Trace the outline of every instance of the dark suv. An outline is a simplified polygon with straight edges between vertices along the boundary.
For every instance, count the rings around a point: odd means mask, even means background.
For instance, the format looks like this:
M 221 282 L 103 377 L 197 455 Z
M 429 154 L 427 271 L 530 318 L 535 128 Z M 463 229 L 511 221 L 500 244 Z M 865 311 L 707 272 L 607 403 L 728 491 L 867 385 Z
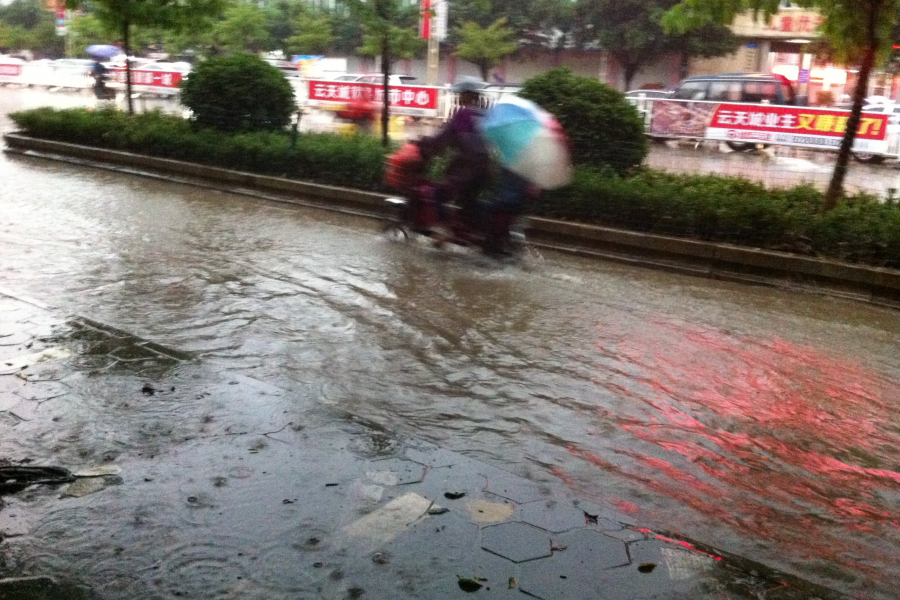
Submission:
M 676 88 L 670 99 L 700 101 L 751 103 L 763 103 L 777 105 L 798 105 L 798 99 L 789 80 L 782 76 L 757 73 L 725 73 L 725 74 L 693 76 L 683 80 Z

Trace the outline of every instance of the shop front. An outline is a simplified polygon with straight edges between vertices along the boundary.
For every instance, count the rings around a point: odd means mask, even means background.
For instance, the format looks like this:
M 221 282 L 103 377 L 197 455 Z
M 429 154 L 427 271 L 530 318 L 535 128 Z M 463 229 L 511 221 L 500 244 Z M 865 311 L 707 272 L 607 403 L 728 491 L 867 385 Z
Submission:
M 759 72 L 783 75 L 795 85 L 798 95 L 807 97 L 810 104 L 828 106 L 841 103 L 854 88 L 857 78 L 857 70 L 834 64 L 818 30 L 824 19 L 815 11 L 792 7 L 784 8 L 768 19 L 748 13 L 737 16 L 731 28 L 742 41 L 741 49 L 728 57 L 696 61 L 691 64 L 691 75 L 697 75 L 730 72 Z M 898 92 L 894 76 L 878 74 L 873 78 L 868 94 L 896 98 Z

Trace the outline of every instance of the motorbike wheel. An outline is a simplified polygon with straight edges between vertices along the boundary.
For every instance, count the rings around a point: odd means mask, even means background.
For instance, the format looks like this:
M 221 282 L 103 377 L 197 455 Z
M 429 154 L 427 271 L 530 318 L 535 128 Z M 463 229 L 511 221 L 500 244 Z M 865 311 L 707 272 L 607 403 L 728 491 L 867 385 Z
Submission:
M 403 223 L 393 221 L 386 224 L 383 229 L 383 232 L 389 240 L 399 242 L 406 242 L 410 238 L 409 233 L 406 227 Z

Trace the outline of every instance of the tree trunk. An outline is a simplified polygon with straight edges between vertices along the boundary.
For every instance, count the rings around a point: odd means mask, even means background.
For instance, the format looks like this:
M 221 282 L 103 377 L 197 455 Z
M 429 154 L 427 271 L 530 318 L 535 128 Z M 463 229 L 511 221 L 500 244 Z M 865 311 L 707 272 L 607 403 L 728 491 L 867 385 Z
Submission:
M 631 84 L 633 79 L 639 71 L 639 65 L 634 64 L 627 62 L 622 62 L 624 69 L 624 81 L 625 87 L 623 91 L 627 91 L 631 90 Z
M 483 82 L 488 82 L 489 73 L 491 66 L 485 62 L 481 62 L 478 64 Z
M 851 114 L 847 122 L 847 129 L 841 144 L 833 175 L 826 194 L 822 209 L 825 213 L 835 208 L 844 191 L 844 182 L 849 169 L 849 163 L 853 146 L 860 126 L 862 115 L 862 110 L 867 93 L 870 76 L 873 69 L 878 48 L 877 29 L 877 17 L 881 2 L 875 2 L 868 5 L 867 26 L 867 45 L 854 94 Z
M 130 55 L 130 23 L 126 18 L 123 22 L 123 48 L 126 58 L 126 95 L 129 115 L 134 113 L 132 94 L 132 80 L 131 65 L 129 57 Z
M 385 148 L 389 145 L 390 92 L 390 66 L 391 62 L 390 49 L 390 41 L 386 32 L 382 40 L 382 63 L 383 83 L 384 101 L 382 113 L 382 143 Z

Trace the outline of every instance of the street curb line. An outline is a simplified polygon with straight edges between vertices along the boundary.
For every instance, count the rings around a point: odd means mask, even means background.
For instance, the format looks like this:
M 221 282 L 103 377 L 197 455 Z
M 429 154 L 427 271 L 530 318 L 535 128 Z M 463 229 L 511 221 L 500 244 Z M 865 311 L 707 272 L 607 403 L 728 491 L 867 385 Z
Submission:
M 632 265 L 721 280 L 809 292 L 856 300 L 892 308 L 900 308 L 900 270 L 850 264 L 780 252 L 656 235 L 532 216 L 528 230 L 529 241 L 540 247 Z M 15 133 L 3 135 L 7 145 L 6 151 L 58 160 L 81 159 L 126 166 L 112 169 L 139 175 L 282 202 L 378 218 L 386 217 L 386 195 L 346 188 L 231 170 L 210 166 L 119 151 L 34 138 Z M 196 179 L 175 179 L 126 167 L 174 173 Z M 305 201 L 294 195 L 339 203 L 334 205 Z M 269 190 L 290 196 L 272 196 L 259 190 Z M 91 166 L 109 168 L 104 165 L 85 163 Z

